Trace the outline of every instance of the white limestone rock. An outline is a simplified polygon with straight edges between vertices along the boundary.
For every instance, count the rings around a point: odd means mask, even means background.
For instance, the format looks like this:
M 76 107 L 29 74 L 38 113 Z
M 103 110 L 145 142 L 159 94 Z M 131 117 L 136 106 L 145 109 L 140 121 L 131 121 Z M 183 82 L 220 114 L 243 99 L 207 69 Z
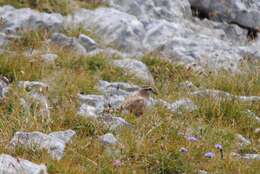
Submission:
M 24 159 L 19 158 L 15 158 L 9 155 L 5 154 L 1 154 L 0 157 L 0 174 L 47 174 L 47 170 L 45 165 L 41 164 L 40 165 L 36 164 Z
M 65 131 L 53 132 L 49 134 L 45 134 L 40 132 L 34 131 L 36 132 L 16 132 L 14 136 L 10 142 L 10 147 L 20 147 L 27 148 L 33 151 L 36 150 L 40 150 L 44 149 L 48 151 L 52 158 L 56 160 L 60 160 L 63 156 L 66 143 L 68 143 L 71 139 L 76 133 L 72 130 L 67 130 Z

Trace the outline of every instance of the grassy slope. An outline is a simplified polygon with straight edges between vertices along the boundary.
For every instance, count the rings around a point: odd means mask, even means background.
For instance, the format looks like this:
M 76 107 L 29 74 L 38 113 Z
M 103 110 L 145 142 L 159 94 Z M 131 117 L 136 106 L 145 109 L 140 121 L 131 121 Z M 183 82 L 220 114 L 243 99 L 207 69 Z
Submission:
M 23 8 L 27 7 L 39 10 L 39 11 L 52 12 L 57 12 L 65 15 L 71 12 L 71 11 L 80 7 L 87 8 L 95 8 L 101 5 L 102 5 L 101 0 L 0 0 L 0 5 L 4 5 L 8 4 L 13 6 L 17 8 Z
M 227 101 L 221 102 L 210 99 L 198 100 L 194 98 L 192 100 L 200 107 L 198 111 L 181 115 L 173 114 L 159 106 L 147 111 L 143 117 L 137 119 L 130 115 L 120 115 L 133 124 L 134 128 L 130 130 L 121 130 L 118 138 L 123 145 L 121 152 L 118 156 L 111 158 L 106 151 L 98 142 L 97 137 L 107 132 L 98 122 L 78 117 L 75 113 L 78 107 L 76 95 L 80 92 L 91 94 L 96 93 L 95 84 L 100 79 L 111 81 L 123 81 L 143 85 L 140 81 L 124 73 L 120 69 L 112 67 L 107 63 L 107 59 L 103 54 L 92 57 L 79 57 L 70 52 L 59 49 L 51 45 L 48 49 L 60 56 L 54 65 L 46 65 L 35 56 L 32 60 L 21 54 L 27 49 L 31 47 L 39 49 L 43 47 L 42 41 L 49 36 L 36 32 L 24 35 L 21 40 L 11 43 L 8 49 L 17 53 L 15 54 L 6 53 L 0 56 L 0 74 L 6 75 L 13 80 L 13 84 L 20 80 L 42 80 L 51 84 L 47 95 L 51 106 L 52 124 L 43 124 L 35 112 L 25 115 L 19 105 L 19 98 L 24 95 L 24 91 L 19 90 L 13 85 L 6 101 L 0 104 L 0 153 L 6 153 L 21 157 L 39 163 L 47 163 L 49 174 L 64 173 L 62 174 L 101 173 L 159 173 L 163 174 L 172 173 L 196 173 L 197 168 L 216 173 L 227 173 L 256 174 L 260 169 L 258 161 L 248 162 L 232 160 L 228 155 L 235 148 L 234 141 L 234 133 L 240 133 L 250 138 L 253 144 L 241 150 L 245 152 L 259 152 L 259 135 L 254 135 L 253 130 L 259 126 L 252 120 L 245 117 L 243 113 L 244 109 L 250 109 L 260 115 L 260 104 L 246 104 L 233 101 Z M 245 67 L 245 73 L 238 75 L 234 75 L 224 72 L 217 74 L 210 74 L 206 76 L 201 76 L 178 65 L 172 65 L 151 55 L 147 55 L 143 59 L 151 71 L 156 81 L 156 86 L 160 92 L 158 97 L 171 101 L 187 96 L 186 92 L 179 88 L 178 84 L 183 81 L 188 80 L 201 87 L 224 90 L 236 95 L 260 95 L 260 73 L 259 68 Z M 77 131 L 77 136 L 73 139 L 73 143 L 66 147 L 64 158 L 59 162 L 51 160 L 46 152 L 33 152 L 23 149 L 9 150 L 4 148 L 15 132 L 20 130 L 49 132 L 66 129 L 73 129 Z M 198 130 L 193 133 L 201 135 L 199 128 L 203 129 L 200 141 L 195 143 L 190 143 L 177 133 L 185 131 L 188 126 Z M 224 148 L 225 159 L 221 160 L 217 152 L 214 148 L 214 143 L 221 143 Z M 213 151 L 218 155 L 212 160 L 205 159 L 202 154 L 207 151 Z M 111 162 L 115 159 L 120 159 L 123 163 L 121 168 L 114 168 Z M 179 147 L 187 147 L 189 151 L 185 156 L 179 152 Z M 69 31 L 73 36 L 78 33 Z M 19 1 L 9 1 L 14 4 Z
M 10 44 L 9 51 L 15 50 L 17 55 L 6 53 L 0 57 L 0 74 L 4 74 L 13 79 L 13 84 L 20 80 L 41 80 L 49 82 L 51 86 L 47 94 L 52 107 L 51 112 L 53 120 L 52 124 L 43 124 L 37 117 L 37 113 L 33 112 L 29 115 L 25 115 L 19 105 L 19 97 L 25 93 L 14 87 L 9 93 L 7 100 L 0 105 L 0 153 L 7 153 L 40 163 L 47 163 L 49 174 L 60 173 L 135 173 L 189 173 L 193 173 L 198 169 L 204 169 L 210 172 L 221 173 L 234 173 L 253 174 L 259 171 L 259 162 L 247 162 L 231 160 L 228 155 L 234 148 L 234 133 L 240 133 L 250 138 L 253 144 L 241 150 L 245 152 L 260 152 L 256 145 L 259 138 L 253 132 L 254 128 L 260 127 L 254 121 L 245 117 L 241 112 L 248 108 L 260 115 L 260 104 L 247 105 L 233 101 L 220 102 L 209 99 L 202 100 L 192 99 L 200 107 L 198 111 L 181 115 L 173 114 L 161 107 L 156 107 L 146 112 L 144 116 L 137 119 L 130 115 L 121 115 L 134 125 L 134 129 L 121 131 L 119 135 L 120 142 L 125 146 L 121 147 L 121 153 L 113 159 L 121 159 L 123 163 L 122 167 L 117 169 L 112 166 L 113 158 L 109 157 L 106 151 L 98 142 L 97 137 L 107 132 L 100 123 L 86 119 L 80 118 L 75 114 L 78 107 L 76 93 L 83 92 L 89 94 L 98 93 L 94 90 L 96 82 L 100 79 L 111 81 L 123 81 L 143 85 L 141 82 L 124 73 L 119 69 L 110 66 L 104 54 L 91 57 L 79 57 L 70 52 L 66 52 L 53 46 L 49 46 L 49 49 L 58 54 L 59 58 L 54 65 L 47 65 L 40 61 L 37 55 L 31 60 L 22 55 L 23 51 L 30 47 L 39 48 L 43 46 L 41 41 L 47 38 L 41 34 L 36 32 L 30 35 L 25 34 L 23 38 Z M 223 72 L 206 76 L 201 76 L 178 65 L 172 65 L 151 55 L 147 55 L 142 59 L 149 67 L 156 81 L 156 86 L 160 92 L 159 97 L 171 101 L 187 96 L 185 92 L 178 88 L 178 84 L 188 79 L 198 86 L 223 90 L 239 95 L 260 95 L 260 75 L 259 69 L 250 68 L 250 72 L 246 67 L 244 74 L 234 75 Z M 69 129 L 77 130 L 77 136 L 73 139 L 73 143 L 67 146 L 65 152 L 65 157 L 59 162 L 51 160 L 45 152 L 33 152 L 22 149 L 18 149 L 14 152 L 5 148 L 6 145 L 16 131 L 22 130 L 27 131 L 39 131 L 46 132 Z M 193 134 L 200 134 L 199 127 L 203 128 L 201 140 L 196 143 L 188 143 L 178 132 L 185 131 L 187 127 L 192 127 L 196 130 Z M 214 143 L 221 143 L 224 148 L 225 159 L 221 160 L 217 152 L 214 148 Z M 214 160 L 205 159 L 202 154 L 207 151 L 214 151 L 217 155 Z M 186 155 L 182 155 L 178 149 L 183 146 L 190 150 Z

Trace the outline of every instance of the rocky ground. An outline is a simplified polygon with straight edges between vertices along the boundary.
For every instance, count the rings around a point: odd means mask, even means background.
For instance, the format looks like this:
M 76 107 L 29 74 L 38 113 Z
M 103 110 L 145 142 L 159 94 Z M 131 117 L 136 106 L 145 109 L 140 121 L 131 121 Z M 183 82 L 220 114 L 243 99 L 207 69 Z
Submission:
M 160 0 L 106 0 L 100 1 L 68 0 L 60 1 L 52 0 L 40 1 L 0 0 L 0 91 L 0 173 L 9 174 L 61 174 L 102 173 L 201 173 L 226 173 L 257 174 L 260 170 L 260 38 L 260 3 L 256 0 Z M 138 118 L 129 113 L 121 112 L 103 113 L 107 107 L 117 108 L 126 97 L 144 86 L 150 86 L 158 91 L 158 95 L 153 95 L 146 101 L 147 105 L 144 115 Z

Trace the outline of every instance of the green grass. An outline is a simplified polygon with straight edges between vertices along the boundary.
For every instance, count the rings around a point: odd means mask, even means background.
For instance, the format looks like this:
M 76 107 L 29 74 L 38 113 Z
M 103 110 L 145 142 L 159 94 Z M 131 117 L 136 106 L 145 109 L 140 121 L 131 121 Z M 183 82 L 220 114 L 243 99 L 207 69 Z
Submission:
M 229 153 L 237 149 L 234 137 L 234 133 L 240 133 L 252 140 L 252 145 L 240 149 L 240 153 L 254 152 L 259 153 L 259 135 L 254 134 L 254 129 L 260 126 L 253 120 L 245 116 L 243 112 L 248 108 L 260 116 L 260 103 L 247 104 L 236 101 L 217 101 L 210 98 L 203 99 L 191 98 L 200 109 L 190 113 L 174 114 L 161 106 L 157 106 L 146 111 L 142 117 L 136 118 L 131 115 L 120 114 L 133 125 L 133 129 L 122 129 L 117 136 L 122 146 L 112 147 L 113 155 L 98 142 L 98 136 L 108 132 L 100 122 L 77 117 L 76 113 L 78 108 L 77 94 L 81 92 L 88 94 L 97 94 L 95 86 L 99 80 L 120 81 L 143 85 L 141 81 L 124 73 L 120 68 L 116 68 L 110 65 L 109 60 L 105 55 L 101 54 L 92 57 L 78 56 L 72 52 L 59 48 L 54 45 L 49 45 L 47 49 L 59 56 L 54 65 L 49 65 L 42 62 L 37 54 L 29 58 L 22 53 L 30 47 L 41 50 L 47 45 L 42 44 L 50 35 L 37 32 L 34 33 L 25 33 L 20 40 L 15 41 L 8 46 L 8 51 L 0 56 L 0 74 L 5 75 L 12 79 L 12 87 L 5 101 L 0 104 L 0 153 L 6 153 L 27 159 L 37 163 L 43 163 L 47 165 L 49 174 L 118 173 L 153 173 L 160 174 L 185 173 L 189 174 L 197 173 L 198 169 L 206 170 L 210 173 L 225 173 L 256 174 L 260 171 L 259 162 L 255 161 L 250 162 L 235 160 L 229 157 Z M 179 83 L 188 80 L 192 82 L 199 87 L 206 88 L 224 90 L 236 95 L 260 95 L 260 69 L 244 67 L 244 73 L 234 75 L 223 71 L 217 74 L 209 73 L 205 77 L 186 69 L 184 66 L 171 64 L 167 61 L 151 55 L 142 57 L 143 62 L 147 64 L 155 80 L 155 86 L 159 92 L 159 97 L 168 101 L 174 101 L 181 98 L 190 97 L 185 90 L 179 88 Z M 29 131 L 41 131 L 46 133 L 73 128 L 77 133 L 72 143 L 66 146 L 64 158 L 60 161 L 53 161 L 45 151 L 32 152 L 22 148 L 18 148 L 14 151 L 4 148 L 15 132 L 20 130 Z M 36 111 L 29 114 L 25 114 L 19 103 L 19 98 L 25 95 L 25 91 L 14 86 L 20 80 L 40 80 L 46 82 L 50 85 L 47 95 L 51 108 L 52 123 L 46 124 L 42 123 Z M 198 142 L 191 143 L 178 133 L 192 130 L 192 134 L 200 137 Z M 224 160 L 221 160 L 218 152 L 213 146 L 217 143 L 221 143 L 224 149 Z M 213 159 L 204 159 L 203 154 L 207 151 L 213 151 L 217 156 Z M 122 166 L 118 168 L 113 167 L 112 163 L 114 159 L 122 160 Z M 178 151 L 182 146 L 189 149 L 188 154 L 183 154 Z M 76 35 L 82 31 L 64 31 Z
M 11 5 L 17 8 L 30 8 L 46 12 L 51 13 L 55 12 L 60 13 L 64 15 L 68 14 L 74 10 L 78 8 L 89 8 L 91 9 L 96 8 L 101 5 L 103 5 L 100 0 L 72 0 L 74 1 L 66 0 L 0 0 L 0 5 Z

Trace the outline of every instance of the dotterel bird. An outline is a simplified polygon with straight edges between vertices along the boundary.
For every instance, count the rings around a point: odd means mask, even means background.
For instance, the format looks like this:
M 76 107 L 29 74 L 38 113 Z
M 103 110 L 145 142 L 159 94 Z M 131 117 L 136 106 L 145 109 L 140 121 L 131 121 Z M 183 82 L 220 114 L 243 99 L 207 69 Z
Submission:
M 142 115 L 146 107 L 147 102 L 146 102 L 149 98 L 152 93 L 157 94 L 157 92 L 150 87 L 146 87 L 148 88 L 142 88 L 137 91 L 134 92 L 127 97 L 119 106 L 117 110 L 118 111 L 127 111 L 133 114 L 138 117 Z

